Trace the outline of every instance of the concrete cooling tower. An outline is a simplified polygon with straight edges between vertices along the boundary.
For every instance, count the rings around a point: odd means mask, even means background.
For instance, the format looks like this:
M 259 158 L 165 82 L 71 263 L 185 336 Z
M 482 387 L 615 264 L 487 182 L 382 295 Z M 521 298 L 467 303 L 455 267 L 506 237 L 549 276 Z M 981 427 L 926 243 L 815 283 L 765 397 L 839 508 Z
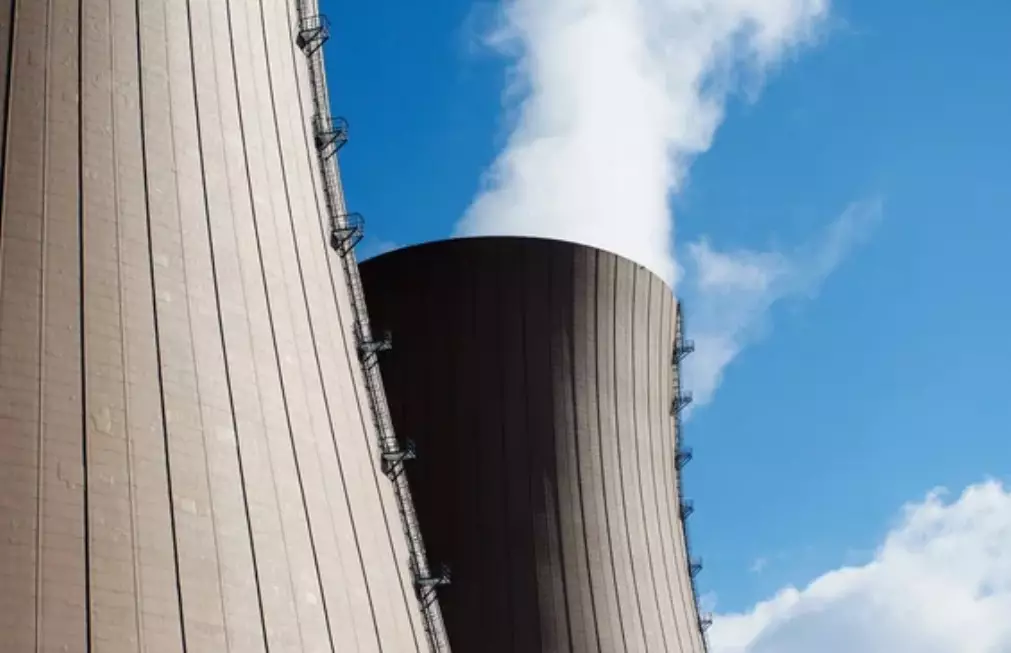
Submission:
M 390 330 L 393 344 L 381 362 L 396 432 L 412 441 L 419 459 L 407 469 L 431 560 L 450 566 L 453 582 L 440 594 L 447 632 L 455 653 L 639 653 L 704 651 L 707 619 L 698 614 L 693 578 L 700 566 L 689 554 L 684 521 L 693 507 L 681 498 L 679 472 L 691 453 L 681 446 L 678 413 L 689 398 L 679 391 L 678 363 L 691 347 L 681 336 L 678 306 L 669 288 L 647 269 L 609 253 L 569 243 L 524 238 L 478 238 L 448 241 L 404 249 L 366 262 L 362 269 L 375 327 Z
M 345 121 L 331 117 L 321 50 L 329 29 L 312 0 L 0 0 L 0 107 L 3 111 L 0 207 L 0 652 L 390 653 L 446 650 L 434 587 L 446 580 L 429 570 L 396 445 L 374 356 L 382 344 L 372 340 L 352 246 L 361 236 L 361 221 L 344 207 L 335 153 L 348 137 Z

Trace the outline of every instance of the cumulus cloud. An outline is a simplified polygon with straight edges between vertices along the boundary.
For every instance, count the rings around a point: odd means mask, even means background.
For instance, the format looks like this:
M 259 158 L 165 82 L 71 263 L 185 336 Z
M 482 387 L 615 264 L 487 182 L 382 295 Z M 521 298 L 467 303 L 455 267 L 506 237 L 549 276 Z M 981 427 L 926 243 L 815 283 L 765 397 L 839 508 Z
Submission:
M 867 565 L 842 568 L 822 575 L 803 589 L 788 587 L 744 613 L 717 615 L 709 634 L 711 653 L 913 653 L 1011 653 L 1011 492 L 994 480 L 967 488 L 955 501 L 947 501 L 945 490 L 933 490 L 922 502 L 906 506 L 901 519 Z
M 685 260 L 687 274 L 680 291 L 686 299 L 689 322 L 686 329 L 696 345 L 695 353 L 684 361 L 685 386 L 693 392 L 696 407 L 711 400 L 727 366 L 745 345 L 761 335 L 772 306 L 781 300 L 797 297 L 812 297 L 825 279 L 855 246 L 867 237 L 882 215 L 882 203 L 879 198 L 853 203 L 814 240 L 791 250 L 762 252 L 749 250 L 717 251 L 706 238 L 688 245 Z
M 674 285 L 679 272 L 673 253 L 674 225 L 667 200 L 681 187 L 692 159 L 709 148 L 729 94 L 740 88 L 754 92 L 766 74 L 800 46 L 812 41 L 827 15 L 829 0 L 502 0 L 499 24 L 490 41 L 515 61 L 507 102 L 514 122 L 506 146 L 486 174 L 484 187 L 457 226 L 457 235 L 529 235 L 570 240 L 610 250 L 644 264 Z

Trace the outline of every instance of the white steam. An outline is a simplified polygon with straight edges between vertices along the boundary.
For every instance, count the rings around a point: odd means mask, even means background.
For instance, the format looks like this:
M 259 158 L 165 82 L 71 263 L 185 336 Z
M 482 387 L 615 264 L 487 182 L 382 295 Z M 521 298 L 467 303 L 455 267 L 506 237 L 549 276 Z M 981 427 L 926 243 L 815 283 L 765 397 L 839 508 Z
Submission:
M 789 250 L 758 251 L 742 250 L 723 252 L 714 249 L 706 238 L 687 246 L 686 268 L 687 272 L 682 294 L 690 309 L 687 330 L 695 342 L 696 350 L 684 363 L 685 382 L 694 394 L 694 406 L 701 406 L 711 401 L 720 382 L 725 368 L 745 346 L 761 335 L 771 308 L 779 301 L 816 295 L 823 281 L 861 241 L 868 237 L 883 215 L 883 202 L 880 197 L 852 203 L 813 240 Z
M 680 188 L 693 157 L 707 150 L 722 119 L 725 100 L 743 78 L 754 84 L 797 46 L 810 40 L 827 13 L 829 0 L 504 0 L 493 43 L 516 58 L 510 100 L 518 100 L 514 126 L 506 146 L 486 175 L 484 188 L 457 227 L 458 235 L 525 235 L 563 239 L 606 249 L 644 264 L 674 286 L 679 272 L 674 256 L 674 226 L 668 198 Z

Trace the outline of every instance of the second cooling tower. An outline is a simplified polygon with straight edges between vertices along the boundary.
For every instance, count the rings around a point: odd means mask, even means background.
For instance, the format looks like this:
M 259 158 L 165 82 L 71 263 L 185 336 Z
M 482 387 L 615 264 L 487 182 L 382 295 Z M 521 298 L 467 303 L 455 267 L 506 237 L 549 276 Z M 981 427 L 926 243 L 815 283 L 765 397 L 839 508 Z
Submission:
M 382 368 L 396 431 L 415 444 L 420 456 L 408 466 L 423 532 L 432 560 L 450 566 L 453 582 L 439 593 L 451 644 L 455 652 L 683 652 L 704 650 L 683 526 L 678 474 L 680 463 L 672 405 L 676 392 L 677 304 L 669 288 L 648 270 L 610 253 L 562 242 L 515 238 L 477 238 L 442 242 L 389 253 L 362 266 L 374 326 L 392 331 L 393 349 L 383 355 Z

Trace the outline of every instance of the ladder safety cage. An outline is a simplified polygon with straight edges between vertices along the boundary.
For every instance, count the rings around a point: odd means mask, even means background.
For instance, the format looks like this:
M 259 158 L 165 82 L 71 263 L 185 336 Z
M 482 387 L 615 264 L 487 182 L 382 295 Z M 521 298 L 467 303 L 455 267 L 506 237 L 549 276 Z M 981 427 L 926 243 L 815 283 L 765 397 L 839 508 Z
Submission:
M 299 30 L 296 36 L 296 43 L 306 56 L 312 56 L 326 43 L 330 36 L 330 24 L 328 18 L 323 14 L 317 14 L 301 18 L 299 25 Z
M 702 571 L 703 567 L 702 558 L 692 558 L 689 567 L 690 575 L 694 578 Z
M 676 466 L 679 471 L 685 467 L 693 458 L 693 449 L 688 447 L 678 449 L 675 455 L 675 462 Z
M 413 441 L 408 440 L 403 446 L 395 450 L 384 451 L 381 453 L 383 473 L 393 481 L 404 471 L 404 464 L 405 462 L 416 458 L 416 447 Z
M 693 514 L 695 509 L 693 501 L 689 500 L 682 500 L 680 504 L 680 514 L 682 521 L 686 520 L 688 518 Z
M 322 158 L 328 159 L 336 154 L 348 141 L 348 124 L 345 118 L 338 116 L 321 115 L 317 113 L 313 117 L 314 145 Z
M 677 415 L 687 406 L 693 402 L 693 395 L 689 392 L 679 392 L 674 395 L 672 403 L 671 412 L 672 415 Z
M 433 653 L 450 653 L 450 647 L 438 599 L 437 588 L 449 582 L 448 568 L 433 574 L 430 568 L 407 477 L 402 471 L 405 462 L 413 457 L 413 446 L 402 449 L 394 430 L 378 364 L 378 353 L 389 348 L 389 339 L 375 341 L 372 334 L 364 294 L 364 290 L 353 246 L 359 239 L 361 223 L 346 213 L 336 153 L 347 140 L 347 121 L 332 116 L 321 47 L 329 36 L 329 23 L 317 11 L 317 0 L 296 0 L 300 28 L 295 42 L 307 56 L 308 79 L 312 98 L 312 129 L 326 212 L 330 227 L 331 246 L 338 252 L 349 295 L 355 341 L 364 382 L 364 387 L 378 447 L 378 462 L 392 483 L 396 506 L 406 540 L 409 571 L 415 588 L 429 650 Z
M 693 340 L 685 340 L 683 339 L 675 344 L 674 349 L 674 356 L 678 362 L 682 361 L 687 356 L 695 351 L 695 345 Z
M 676 338 L 673 349 L 674 361 L 675 366 L 687 356 L 695 351 L 695 344 L 693 340 L 686 339 L 684 335 L 683 321 L 680 302 L 678 302 L 676 334 Z
M 342 257 L 347 255 L 364 237 L 364 219 L 358 212 L 336 216 L 331 222 L 330 246 Z
M 437 597 L 436 588 L 449 584 L 451 579 L 451 573 L 447 564 L 440 565 L 438 573 L 425 576 L 415 575 L 415 590 L 420 603 L 424 606 L 430 605 Z
M 705 633 L 712 626 L 713 620 L 712 614 L 708 613 L 700 614 L 699 619 L 699 626 L 703 633 Z
M 378 363 L 380 353 L 391 350 L 392 348 L 392 332 L 386 331 L 381 339 L 377 340 L 359 335 L 358 340 L 359 357 L 362 364 L 370 369 L 375 367 Z

